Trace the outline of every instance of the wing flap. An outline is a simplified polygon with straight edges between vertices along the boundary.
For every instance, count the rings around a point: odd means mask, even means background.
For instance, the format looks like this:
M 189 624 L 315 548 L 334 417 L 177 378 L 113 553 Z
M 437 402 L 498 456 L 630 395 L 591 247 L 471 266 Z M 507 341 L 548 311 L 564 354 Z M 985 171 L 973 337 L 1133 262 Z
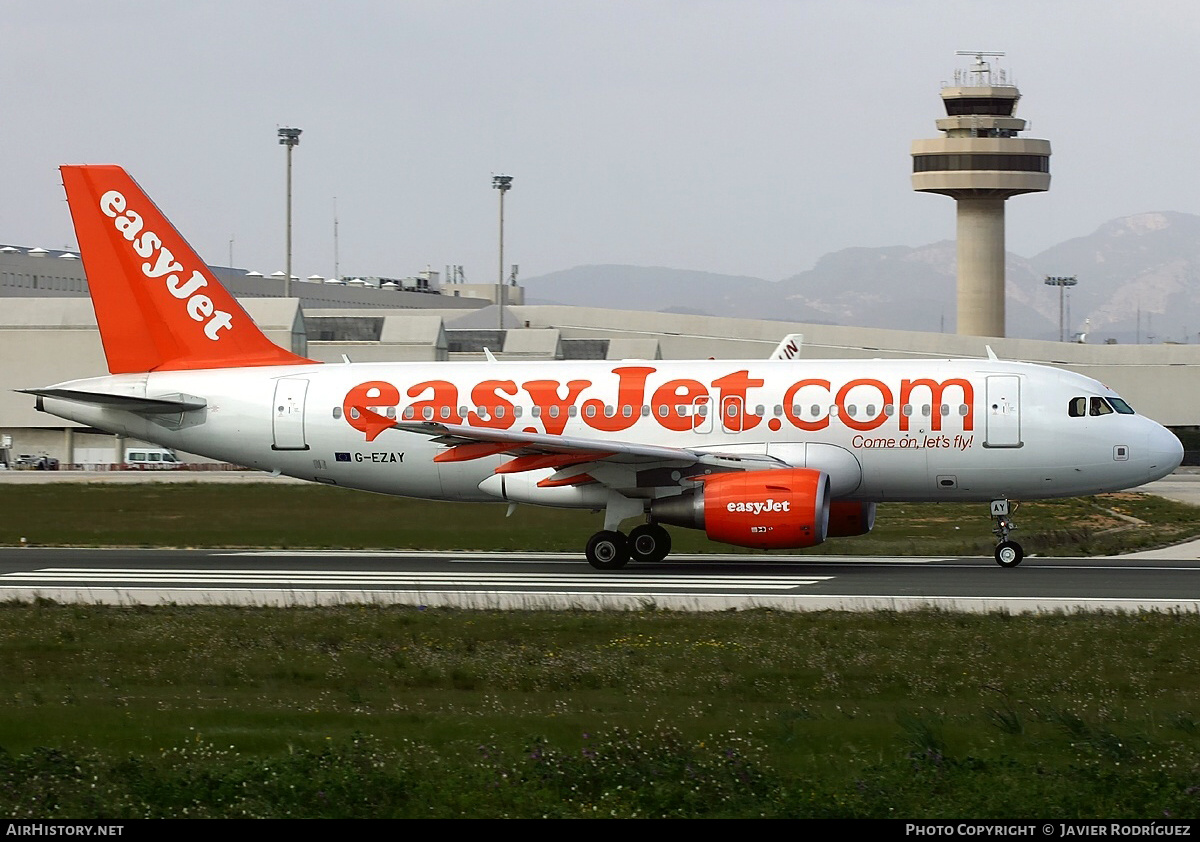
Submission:
M 398 422 L 380 417 L 381 421 L 388 421 L 388 428 L 426 435 L 450 448 L 437 457 L 438 461 L 460 461 L 500 454 L 522 457 L 544 455 L 564 455 L 573 457 L 577 463 L 598 462 L 639 465 L 650 463 L 671 463 L 685 466 L 700 464 L 736 470 L 783 467 L 784 462 L 765 454 L 740 454 L 621 441 L 492 429 L 434 422 Z M 533 468 L 513 468 L 508 470 L 529 470 Z M 496 445 L 492 449 L 484 444 Z M 555 466 L 548 463 L 540 467 Z

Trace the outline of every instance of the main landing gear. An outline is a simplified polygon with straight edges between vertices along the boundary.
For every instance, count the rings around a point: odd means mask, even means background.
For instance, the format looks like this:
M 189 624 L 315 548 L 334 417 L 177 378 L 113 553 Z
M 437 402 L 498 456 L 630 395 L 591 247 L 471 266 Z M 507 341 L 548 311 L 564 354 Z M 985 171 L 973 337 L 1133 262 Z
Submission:
M 1010 502 L 1006 499 L 991 501 L 991 514 L 997 523 L 992 532 L 1000 539 L 995 550 L 995 558 L 998 564 L 1003 567 L 1014 567 L 1020 564 L 1024 557 L 1024 551 L 1020 544 L 1008 539 L 1009 533 L 1017 527 L 1010 517 Z M 1015 512 L 1019 504 L 1012 504 L 1011 511 Z
M 647 523 L 634 528 L 627 536 L 617 530 L 603 530 L 594 534 L 588 542 L 585 551 L 586 558 L 593 567 L 600 570 L 614 570 L 623 568 L 631 559 L 640 562 L 660 562 L 670 553 L 672 539 L 666 529 L 655 523 Z

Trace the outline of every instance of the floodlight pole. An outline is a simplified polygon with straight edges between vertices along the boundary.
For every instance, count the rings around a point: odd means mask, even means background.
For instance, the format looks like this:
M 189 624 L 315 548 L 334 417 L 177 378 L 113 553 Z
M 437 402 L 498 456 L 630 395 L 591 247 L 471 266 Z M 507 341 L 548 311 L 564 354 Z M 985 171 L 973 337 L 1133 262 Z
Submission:
M 499 314 L 499 328 L 503 331 L 504 325 L 504 253 L 504 200 L 506 192 L 511 188 L 513 177 L 508 175 L 493 175 L 493 188 L 500 191 L 499 214 L 499 263 L 497 289 L 497 302 Z
M 284 297 L 289 298 L 292 273 L 292 151 L 298 144 L 302 130 L 297 128 L 279 128 L 277 132 L 280 144 L 286 146 L 287 150 L 286 156 L 287 160 L 286 215 L 286 251 Z
M 1046 276 L 1044 281 L 1045 285 L 1059 287 L 1060 293 L 1060 342 L 1065 341 L 1064 311 L 1065 289 L 1067 287 L 1076 285 L 1078 282 L 1076 276 Z

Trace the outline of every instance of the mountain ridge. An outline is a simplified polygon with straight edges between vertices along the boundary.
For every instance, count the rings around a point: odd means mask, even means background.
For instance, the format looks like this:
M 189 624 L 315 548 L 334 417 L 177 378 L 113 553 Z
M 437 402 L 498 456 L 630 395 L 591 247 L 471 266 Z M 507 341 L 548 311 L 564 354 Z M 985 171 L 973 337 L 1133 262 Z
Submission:
M 918 246 L 851 247 L 823 255 L 811 268 L 774 282 L 760 278 L 663 267 L 594 264 L 557 271 L 523 281 L 527 303 L 547 303 L 884 328 L 954 332 L 956 317 L 956 245 L 951 239 Z M 1089 235 L 1067 239 L 1029 258 L 1007 252 L 1006 320 L 1008 336 L 1041 339 L 1059 338 L 1059 290 L 1044 283 L 1045 276 L 1075 275 L 1079 284 L 1068 289 L 1069 303 L 1064 314 L 1069 338 L 1086 332 L 1088 342 L 1195 341 L 1200 330 L 1200 215 L 1169 211 L 1153 211 L 1108 220 Z

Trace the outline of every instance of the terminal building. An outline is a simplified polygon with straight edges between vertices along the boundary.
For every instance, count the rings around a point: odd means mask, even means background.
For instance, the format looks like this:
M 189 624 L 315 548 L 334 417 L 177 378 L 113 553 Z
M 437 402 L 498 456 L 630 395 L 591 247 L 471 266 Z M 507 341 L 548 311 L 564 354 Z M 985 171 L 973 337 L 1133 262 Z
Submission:
M 356 301 L 320 299 L 312 307 L 299 298 L 240 296 L 240 302 L 273 342 L 322 362 L 411 361 L 435 365 L 450 360 L 482 359 L 485 348 L 501 359 L 546 360 L 641 360 L 702 358 L 759 359 L 767 357 L 786 334 L 803 334 L 799 367 L 805 358 L 986 358 L 989 348 L 1003 358 L 1041 362 L 1078 371 L 1114 387 L 1139 411 L 1171 427 L 1193 427 L 1200 424 L 1200 345 L 1096 345 L 893 330 L 554 305 L 512 305 L 505 308 L 503 330 L 497 306 L 484 299 L 473 299 L 470 306 L 446 306 L 453 298 L 412 292 L 433 306 L 386 306 L 377 299 L 402 293 L 360 289 L 355 294 L 377 296 L 370 307 Z M 10 438 L 9 459 L 22 455 L 45 456 L 66 464 L 92 465 L 123 461 L 124 448 L 136 444 L 35 411 L 33 397 L 12 390 L 108 373 L 90 300 L 78 291 L 57 290 L 55 297 L 1 296 L 0 310 L 0 435 Z M 73 261 L 74 274 L 42 275 L 69 284 L 81 264 Z

